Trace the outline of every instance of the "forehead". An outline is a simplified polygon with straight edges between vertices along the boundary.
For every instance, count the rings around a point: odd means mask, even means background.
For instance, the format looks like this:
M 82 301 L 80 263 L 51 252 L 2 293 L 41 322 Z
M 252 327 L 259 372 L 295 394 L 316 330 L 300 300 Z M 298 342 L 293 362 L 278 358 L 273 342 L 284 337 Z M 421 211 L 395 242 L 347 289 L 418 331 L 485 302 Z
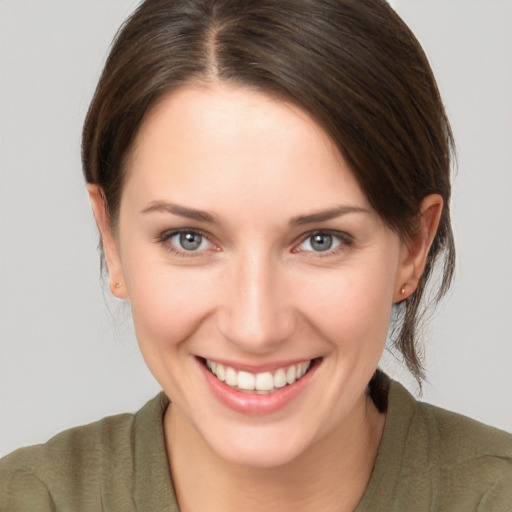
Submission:
M 248 88 L 216 84 L 204 87 L 192 86 L 184 87 L 163 98 L 148 114 L 140 129 L 127 165 L 126 194 L 136 191 L 139 199 L 192 201 L 196 207 L 220 208 L 223 201 L 240 202 L 244 205 L 278 204 L 291 196 L 296 204 L 315 210 L 331 204 L 348 203 L 368 206 L 366 199 L 341 154 L 324 130 L 302 108 Z

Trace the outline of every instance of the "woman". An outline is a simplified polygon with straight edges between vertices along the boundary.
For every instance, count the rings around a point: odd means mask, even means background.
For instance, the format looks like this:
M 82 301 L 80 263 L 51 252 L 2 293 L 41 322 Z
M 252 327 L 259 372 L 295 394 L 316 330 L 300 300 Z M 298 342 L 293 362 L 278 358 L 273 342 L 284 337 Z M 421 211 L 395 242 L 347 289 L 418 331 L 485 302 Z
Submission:
M 84 125 L 83 166 L 106 260 L 112 294 L 130 302 L 142 355 L 164 391 L 135 415 L 118 416 L 60 434 L 45 445 L 18 451 L 0 463 L 2 510 L 269 510 L 505 510 L 511 501 L 512 443 L 509 435 L 419 402 L 377 369 L 393 315 L 393 341 L 419 382 L 424 374 L 416 346 L 416 332 L 426 286 L 438 262 L 443 276 L 436 293 L 439 300 L 452 280 L 454 253 L 449 214 L 451 132 L 427 60 L 411 33 L 383 1 L 148 1 L 143 3 L 121 30 L 111 52 Z

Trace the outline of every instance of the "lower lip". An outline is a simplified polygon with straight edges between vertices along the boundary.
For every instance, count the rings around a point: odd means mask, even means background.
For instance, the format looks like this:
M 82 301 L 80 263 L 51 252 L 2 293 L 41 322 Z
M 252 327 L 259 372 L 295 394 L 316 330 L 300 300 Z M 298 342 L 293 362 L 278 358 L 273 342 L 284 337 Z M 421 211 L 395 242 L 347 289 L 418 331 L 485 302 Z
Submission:
M 204 375 L 210 389 L 217 399 L 224 405 L 236 412 L 254 416 L 267 415 L 275 413 L 284 408 L 293 401 L 303 392 L 310 382 L 319 365 L 317 360 L 305 375 L 290 385 L 287 385 L 271 393 L 265 394 L 248 393 L 236 390 L 221 381 L 207 369 L 203 363 L 198 359 L 198 363 Z

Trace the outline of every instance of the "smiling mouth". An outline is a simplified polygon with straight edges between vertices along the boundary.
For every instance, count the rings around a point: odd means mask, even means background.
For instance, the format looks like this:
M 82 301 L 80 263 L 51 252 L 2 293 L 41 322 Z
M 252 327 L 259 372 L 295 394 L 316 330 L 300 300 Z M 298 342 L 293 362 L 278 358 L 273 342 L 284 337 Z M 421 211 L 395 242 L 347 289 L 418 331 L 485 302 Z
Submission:
M 254 374 L 246 371 L 238 371 L 231 367 L 204 358 L 204 363 L 209 370 L 219 381 L 223 382 L 231 388 L 242 392 L 254 394 L 268 394 L 273 393 L 294 383 L 302 378 L 311 368 L 316 363 L 317 359 L 306 361 L 280 368 L 272 372 L 268 371 Z

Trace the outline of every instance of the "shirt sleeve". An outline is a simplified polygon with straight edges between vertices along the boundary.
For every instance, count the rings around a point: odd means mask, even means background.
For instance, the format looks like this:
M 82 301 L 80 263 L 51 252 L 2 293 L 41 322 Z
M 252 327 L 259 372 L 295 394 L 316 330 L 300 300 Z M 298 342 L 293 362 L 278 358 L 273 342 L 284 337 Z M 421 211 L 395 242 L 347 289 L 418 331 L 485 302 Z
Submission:
M 49 491 L 45 484 L 35 475 L 24 470 L 0 471 L 0 512 L 57 512 L 53 500 Z
M 485 512 L 489 511 L 498 512 L 509 512 L 512 508 L 512 461 L 508 461 L 508 467 L 506 471 L 504 471 L 500 478 L 497 478 L 495 482 L 482 497 L 477 505 L 476 510 L 479 512 Z

